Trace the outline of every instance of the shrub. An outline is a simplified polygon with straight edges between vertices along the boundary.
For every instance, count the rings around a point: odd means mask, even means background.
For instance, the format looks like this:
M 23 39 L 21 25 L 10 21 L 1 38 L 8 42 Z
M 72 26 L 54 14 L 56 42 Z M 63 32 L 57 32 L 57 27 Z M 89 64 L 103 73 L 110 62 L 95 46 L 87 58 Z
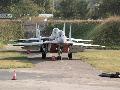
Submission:
M 21 26 L 21 22 L 19 21 L 14 21 L 10 20 L 12 21 L 8 20 L 9 21 L 5 20 L 1 20 L 0 23 L 0 41 L 7 42 L 12 39 L 16 39 L 23 38 L 24 33 Z
M 107 19 L 105 21 L 99 25 L 93 30 L 89 33 L 88 38 L 93 39 L 94 43 L 97 44 L 109 46 L 109 47 L 114 46 L 120 46 L 120 17 L 111 17 Z

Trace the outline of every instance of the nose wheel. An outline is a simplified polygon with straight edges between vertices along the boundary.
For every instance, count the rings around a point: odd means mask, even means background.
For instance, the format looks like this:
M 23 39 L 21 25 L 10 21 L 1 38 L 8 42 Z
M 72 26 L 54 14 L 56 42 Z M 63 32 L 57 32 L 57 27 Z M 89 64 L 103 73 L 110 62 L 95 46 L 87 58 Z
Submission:
M 46 46 L 44 44 L 41 48 L 42 54 L 42 59 L 46 59 L 47 49 L 46 51 Z

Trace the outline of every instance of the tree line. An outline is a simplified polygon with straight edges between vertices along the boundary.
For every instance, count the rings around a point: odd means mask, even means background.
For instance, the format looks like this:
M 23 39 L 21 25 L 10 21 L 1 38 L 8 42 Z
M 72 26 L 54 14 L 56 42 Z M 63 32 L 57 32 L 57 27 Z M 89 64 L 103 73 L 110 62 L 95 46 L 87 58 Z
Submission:
M 119 16 L 120 14 L 120 0 L 0 0 L 0 13 L 11 13 L 16 18 L 20 18 L 27 15 L 28 16 L 37 16 L 38 14 L 45 13 L 53 13 L 55 18 L 66 19 L 98 19 L 105 18 L 111 16 Z

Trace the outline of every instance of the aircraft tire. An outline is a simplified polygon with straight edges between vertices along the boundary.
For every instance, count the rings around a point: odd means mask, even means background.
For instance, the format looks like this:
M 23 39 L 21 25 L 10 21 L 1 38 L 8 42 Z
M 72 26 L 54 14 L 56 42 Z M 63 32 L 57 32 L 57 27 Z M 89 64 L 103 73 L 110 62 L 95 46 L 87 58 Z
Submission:
M 63 57 L 59 56 L 58 55 L 57 60 L 62 60 L 62 58 Z
M 68 59 L 71 60 L 72 60 L 72 53 L 68 53 Z
M 45 59 L 46 57 L 46 53 L 44 52 L 42 52 L 42 59 Z

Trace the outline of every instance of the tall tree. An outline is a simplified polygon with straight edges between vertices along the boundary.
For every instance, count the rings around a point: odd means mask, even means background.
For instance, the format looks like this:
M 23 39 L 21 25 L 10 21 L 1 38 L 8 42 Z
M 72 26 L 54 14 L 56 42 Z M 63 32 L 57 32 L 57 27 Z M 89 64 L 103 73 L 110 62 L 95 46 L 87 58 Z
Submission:
M 14 4 L 11 6 L 10 7 L 10 12 L 16 17 L 21 17 L 27 15 L 33 16 L 38 14 L 39 7 L 35 4 L 34 4 L 32 0 L 22 0 L 18 3 Z
M 8 13 L 9 11 L 9 7 L 13 4 L 17 3 L 21 0 L 0 0 L 0 13 Z
M 120 0 L 101 0 L 102 2 L 100 4 L 99 8 L 100 16 L 103 17 L 107 17 L 115 15 L 120 15 Z
M 37 4 L 41 9 L 40 9 L 39 13 L 51 13 L 52 11 L 52 5 L 51 7 L 52 1 L 50 0 L 33 0 L 33 2 Z
M 77 7 L 77 18 L 84 19 L 86 19 L 86 13 L 88 12 L 87 8 L 87 4 L 89 4 L 84 0 L 78 0 L 76 7 Z
M 60 14 L 56 14 L 60 17 L 65 18 L 85 18 L 87 11 L 87 2 L 84 0 L 61 0 L 60 5 L 59 3 L 59 8 L 57 8 L 57 11 L 60 11 L 58 13 Z
M 100 0 L 87 0 L 88 4 L 87 9 L 88 9 L 87 16 L 88 18 L 97 19 L 98 17 L 98 13 Z
M 74 0 L 64 0 L 61 2 L 61 6 L 63 6 L 59 9 L 61 9 L 62 16 L 66 18 L 72 18 L 75 14 L 76 16 L 76 0 L 72 1 Z

